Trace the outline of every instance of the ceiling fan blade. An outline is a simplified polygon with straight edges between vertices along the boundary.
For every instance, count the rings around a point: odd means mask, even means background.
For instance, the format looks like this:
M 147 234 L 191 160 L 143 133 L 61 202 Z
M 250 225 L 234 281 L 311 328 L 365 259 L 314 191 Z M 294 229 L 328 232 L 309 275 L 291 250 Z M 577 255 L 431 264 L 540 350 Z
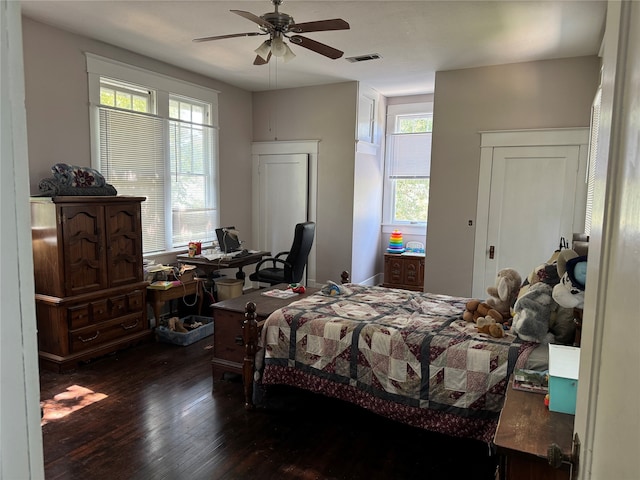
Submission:
M 230 11 L 247 19 L 254 22 L 270 31 L 273 30 L 274 26 L 260 17 L 250 12 L 239 10 L 230 10 Z
M 257 55 L 253 63 L 253 65 L 264 65 L 268 63 L 272 55 L 270 51 L 269 53 L 266 60 L 264 59 L 259 55 Z
M 191 40 L 194 42 L 203 42 L 223 39 L 241 37 L 250 36 L 265 35 L 265 33 L 257 32 L 247 32 L 249 33 L 227 34 L 229 35 L 214 36 L 198 38 Z
M 329 19 L 331 20 L 326 20 L 307 22 L 299 23 L 289 26 L 289 32 L 298 33 L 314 32 L 319 31 L 342 30 L 350 29 L 349 23 L 342 19 Z
M 308 38 L 297 35 L 294 35 L 290 37 L 291 42 L 295 44 L 311 50 L 332 59 L 340 58 L 343 54 L 343 52 L 334 48 L 324 44 Z

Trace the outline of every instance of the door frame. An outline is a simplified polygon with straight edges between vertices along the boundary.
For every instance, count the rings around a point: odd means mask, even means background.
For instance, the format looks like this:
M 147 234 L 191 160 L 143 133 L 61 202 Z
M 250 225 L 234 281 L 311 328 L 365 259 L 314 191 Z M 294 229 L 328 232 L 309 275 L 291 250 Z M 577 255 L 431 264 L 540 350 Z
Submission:
M 576 189 L 576 199 L 583 195 L 586 199 L 586 164 L 588 157 L 589 131 L 588 127 L 541 129 L 480 131 L 481 139 L 481 151 L 479 177 L 478 185 L 490 185 L 492 176 L 492 169 L 494 149 L 500 147 L 557 146 L 579 146 L 579 173 L 583 172 L 585 176 L 585 185 L 579 184 Z M 484 275 L 485 261 L 487 253 L 487 241 L 489 217 L 490 188 L 478 188 L 472 291 L 472 297 L 481 298 L 487 297 L 484 287 Z M 580 224 L 584 219 L 575 208 L 574 219 L 574 224 Z
M 259 187 L 258 176 L 259 159 L 261 155 L 274 155 L 307 154 L 309 159 L 308 172 L 309 177 L 308 184 L 308 204 L 307 221 L 316 222 L 317 214 L 317 189 L 319 140 L 301 140 L 297 141 L 276 141 L 256 142 L 252 143 L 252 192 L 258 192 Z M 316 236 L 308 258 L 307 271 L 307 286 L 316 286 L 316 248 L 318 231 L 316 227 Z M 252 245 L 258 245 L 259 235 L 259 199 L 256 193 L 252 198 Z

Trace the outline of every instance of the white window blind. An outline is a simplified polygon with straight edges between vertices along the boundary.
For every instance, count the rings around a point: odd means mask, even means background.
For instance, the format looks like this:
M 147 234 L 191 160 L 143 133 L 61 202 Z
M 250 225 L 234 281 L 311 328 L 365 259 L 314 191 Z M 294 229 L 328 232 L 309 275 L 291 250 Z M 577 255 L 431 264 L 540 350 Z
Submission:
M 148 252 L 163 251 L 166 235 L 164 217 L 165 166 L 166 150 L 163 119 L 151 115 L 100 107 L 100 158 L 101 172 L 118 191 L 118 195 L 144 196 L 146 200 L 142 205 L 143 251 Z
M 593 103 L 592 110 L 589 151 L 588 156 L 589 160 L 587 174 L 587 195 L 585 221 L 585 234 L 590 235 L 592 222 L 593 204 L 597 154 L 599 123 L 600 119 L 601 99 L 601 89 L 599 88 L 597 92 Z
M 430 172 L 431 132 L 427 133 L 394 134 L 388 136 L 388 175 L 390 179 L 429 178 Z

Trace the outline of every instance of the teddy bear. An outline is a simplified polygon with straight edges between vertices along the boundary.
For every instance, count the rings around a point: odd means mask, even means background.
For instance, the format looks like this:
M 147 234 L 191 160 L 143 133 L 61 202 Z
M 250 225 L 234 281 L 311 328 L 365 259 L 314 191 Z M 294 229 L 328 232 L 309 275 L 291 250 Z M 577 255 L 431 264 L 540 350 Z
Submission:
M 488 316 L 494 319 L 497 323 L 501 323 L 505 320 L 500 313 L 488 304 L 477 299 L 472 299 L 467 302 L 465 306 L 466 308 L 463 314 L 463 319 L 468 322 L 477 323 L 478 318 L 486 317 Z
M 545 344 L 551 343 L 555 343 L 555 336 L 550 330 L 550 320 L 555 302 L 552 296 L 553 287 L 543 282 L 537 282 L 530 287 L 526 293 L 525 293 L 516 300 L 513 310 L 514 311 L 512 329 L 522 340 Z
M 502 316 L 505 321 L 511 317 L 511 310 L 518 296 L 520 288 L 522 282 L 520 274 L 515 270 L 511 268 L 504 268 L 498 272 L 495 285 L 487 288 L 487 292 L 489 296 L 485 301 L 490 307 L 498 311 Z
M 504 320 L 501 314 L 496 310 L 492 308 L 485 302 L 475 299 L 467 301 L 466 308 L 463 314 L 463 319 L 469 322 L 475 323 L 478 332 L 490 335 L 496 338 L 500 338 L 504 336 L 504 330 L 501 324 Z

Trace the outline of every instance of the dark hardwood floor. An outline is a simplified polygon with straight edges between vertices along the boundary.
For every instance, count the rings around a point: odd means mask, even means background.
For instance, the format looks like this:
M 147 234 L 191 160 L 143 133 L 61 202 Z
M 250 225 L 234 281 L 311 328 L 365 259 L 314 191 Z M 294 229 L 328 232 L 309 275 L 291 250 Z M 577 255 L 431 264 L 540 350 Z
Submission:
M 424 479 L 467 478 L 475 480 L 494 479 L 496 457 L 490 455 L 488 446 L 480 442 L 460 440 L 395 423 L 350 404 L 284 387 L 270 390 L 268 407 L 247 413 L 243 407 L 242 384 L 236 376 L 216 382 L 213 393 L 210 363 L 212 336 L 186 347 L 152 342 L 137 346 L 82 365 L 72 373 L 41 372 L 41 399 L 48 400 L 74 386 L 83 387 L 95 393 L 84 395 L 75 388 L 57 403 L 60 413 L 83 401 L 88 404 L 59 419 L 47 419 L 56 412 L 47 408 L 46 424 L 42 426 L 46 478 L 67 480 L 176 479 Z

